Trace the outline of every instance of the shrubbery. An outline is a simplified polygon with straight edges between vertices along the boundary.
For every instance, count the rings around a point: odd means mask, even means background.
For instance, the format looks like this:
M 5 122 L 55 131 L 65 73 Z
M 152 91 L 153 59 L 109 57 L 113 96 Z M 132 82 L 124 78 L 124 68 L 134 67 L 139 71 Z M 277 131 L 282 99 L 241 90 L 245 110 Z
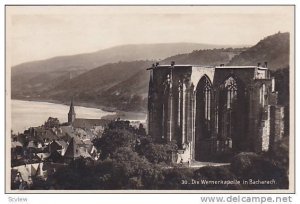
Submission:
M 247 153 L 240 153 L 234 157 L 231 163 L 231 171 L 236 175 L 239 180 L 243 181 L 249 181 L 250 179 L 253 181 L 270 181 L 274 179 L 275 183 L 269 184 L 264 184 L 260 183 L 248 185 L 244 185 L 244 188 L 249 189 L 265 189 L 288 188 L 288 181 L 287 174 L 286 170 L 278 165 L 272 160 L 271 160 L 265 156 L 254 154 L 256 153 L 251 153 L 245 152 Z
M 229 181 L 233 181 L 237 180 L 237 177 L 231 172 L 229 167 L 227 166 L 214 166 L 216 167 L 210 166 L 206 166 L 204 167 L 197 169 L 199 170 L 194 171 L 194 179 L 198 181 L 204 180 L 207 181 L 225 181 L 223 182 Z M 219 184 L 206 184 L 198 185 L 197 184 L 196 189 L 209 189 L 213 190 L 218 189 L 226 190 L 241 189 L 241 185 L 237 184 L 225 184 L 221 183 Z
M 193 189 L 193 187 L 190 183 L 193 177 L 193 171 L 195 170 L 188 168 L 179 168 L 175 167 L 175 168 L 164 169 L 163 173 L 164 177 L 164 180 L 162 186 L 161 184 L 161 189 L 171 190 L 178 189 L 182 189 L 184 190 L 189 189 Z
M 154 143 L 151 141 L 149 142 L 145 142 L 147 143 L 142 142 L 141 145 L 140 151 L 139 151 L 142 156 L 144 156 L 152 163 L 158 164 L 159 163 L 170 164 L 172 161 L 172 153 L 175 153 L 177 149 L 177 144 L 174 142 L 173 141 L 169 143 L 165 144 L 160 144 Z
M 217 190 L 240 189 L 266 189 L 287 188 L 288 184 L 288 140 L 280 141 L 276 143 L 271 154 L 263 154 L 259 155 L 251 152 L 244 152 L 237 155 L 233 158 L 230 165 L 222 166 L 207 166 L 200 168 L 188 168 L 181 166 L 171 165 L 171 155 L 177 148 L 176 143 L 172 142 L 165 144 L 154 144 L 150 137 L 145 135 L 142 127 L 136 128 L 130 127 L 129 122 L 119 121 L 115 121 L 108 126 L 105 130 L 102 137 L 93 141 L 95 145 L 101 153 L 101 159 L 97 161 L 88 161 L 84 159 L 75 160 L 66 167 L 59 169 L 47 182 L 52 184 L 55 189 L 147 189 L 155 190 L 156 189 L 163 189 L 167 190 L 178 189 L 186 190 L 190 189 Z M 200 181 L 241 181 L 250 179 L 270 180 L 275 179 L 277 184 L 271 185 L 251 185 L 232 183 L 234 184 L 221 184 L 203 183 Z M 193 181 L 201 182 L 196 185 Z

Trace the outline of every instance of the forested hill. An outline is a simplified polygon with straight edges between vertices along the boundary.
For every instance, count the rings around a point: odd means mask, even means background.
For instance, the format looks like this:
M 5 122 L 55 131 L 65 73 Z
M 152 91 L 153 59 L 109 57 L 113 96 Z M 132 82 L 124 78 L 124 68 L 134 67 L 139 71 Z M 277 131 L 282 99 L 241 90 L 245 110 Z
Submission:
M 153 64 L 156 60 L 150 58 L 147 60 L 136 60 L 108 63 L 72 76 L 67 75 L 61 75 L 59 71 L 45 73 L 41 73 L 33 76 L 29 74 L 17 75 L 12 75 L 12 97 L 20 99 L 43 100 L 54 100 L 65 103 L 68 103 L 73 96 L 75 101 L 90 104 L 108 107 L 120 110 L 133 111 L 146 111 L 149 73 L 145 70 Z M 277 33 L 277 34 L 269 36 L 261 40 L 254 46 L 247 48 L 194 49 L 189 53 L 176 54 L 159 61 L 162 64 L 169 64 L 174 61 L 178 64 L 217 65 L 221 64 L 234 65 L 255 65 L 259 62 L 263 63 L 268 61 L 268 67 L 273 71 L 289 67 L 289 33 Z M 283 81 L 288 80 L 288 72 L 282 72 L 277 78 Z M 288 97 L 288 87 L 284 87 L 282 93 L 287 93 L 281 97 Z
M 67 102 L 74 96 L 76 101 L 90 102 L 108 107 L 124 110 L 137 111 L 146 111 L 148 88 L 149 72 L 145 69 L 152 65 L 156 61 L 145 60 L 147 61 L 136 61 L 112 63 L 104 65 L 89 71 L 71 79 L 63 81 L 53 88 L 44 93 L 46 94 L 40 93 L 42 97 Z M 166 59 L 160 62 L 168 64 L 172 61 L 175 61 L 179 63 L 185 63 L 192 62 L 197 64 L 201 61 L 207 64 L 214 62 L 215 66 L 221 63 L 228 63 L 234 55 L 240 53 L 242 49 L 218 49 L 193 51 L 193 53 L 177 55 Z M 200 61 L 194 60 L 191 59 L 200 59 Z
M 268 62 L 269 69 L 273 70 L 281 69 L 289 66 L 290 46 L 290 37 L 289 33 L 279 33 L 272 35 L 265 38 L 260 41 L 255 45 L 246 50 L 232 58 L 228 65 L 255 65 L 259 62 L 263 64 L 264 62 Z
M 247 48 L 234 48 L 236 49 L 230 48 L 223 49 L 225 48 L 221 49 L 213 49 L 199 50 L 195 50 L 191 53 L 181 54 L 169 57 L 161 61 L 160 64 L 170 64 L 171 61 L 175 61 L 177 65 L 178 64 L 183 64 L 202 65 L 209 65 L 216 66 L 221 64 L 225 64 L 229 63 L 231 59 L 235 56 L 240 54 L 243 51 L 247 50 Z
M 50 90 L 58 86 L 60 83 L 85 73 L 90 70 L 101 67 L 102 65 L 118 63 L 115 65 L 119 67 L 118 62 L 145 60 L 155 60 L 157 61 L 173 55 L 192 52 L 194 50 L 219 48 L 225 46 L 219 45 L 215 45 L 196 43 L 160 43 L 156 44 L 137 44 L 123 45 L 97 51 L 96 52 L 79 54 L 75 55 L 54 57 L 49 59 L 42 60 L 23 63 L 15 66 L 11 68 L 11 77 L 12 97 L 15 98 L 30 99 L 43 96 Z M 126 68 L 124 68 L 124 72 L 127 72 Z M 116 75 L 120 73 L 112 73 Z M 105 69 L 108 66 L 104 66 Z M 100 90 L 103 87 L 99 87 Z

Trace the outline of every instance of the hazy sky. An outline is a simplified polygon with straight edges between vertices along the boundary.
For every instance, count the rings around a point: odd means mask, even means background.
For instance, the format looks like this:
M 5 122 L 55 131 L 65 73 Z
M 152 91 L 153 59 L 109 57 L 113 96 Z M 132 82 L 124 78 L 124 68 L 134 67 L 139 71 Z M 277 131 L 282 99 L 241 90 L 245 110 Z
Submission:
M 226 6 L 222 7 L 212 6 L 156 6 L 142 7 L 138 6 L 128 7 L 114 6 L 110 7 L 98 6 L 93 7 L 87 6 L 81 7 L 77 6 L 65 7 L 61 6 L 51 7 L 47 6 L 19 7 L 6 7 L 6 20 L 7 56 L 13 65 L 28 61 L 50 58 L 56 56 L 92 52 L 105 48 L 125 44 L 153 43 L 186 42 L 233 45 L 246 44 L 251 45 L 255 44 L 264 37 L 279 32 L 293 32 L 293 6 L 262 6 L 234 7 Z

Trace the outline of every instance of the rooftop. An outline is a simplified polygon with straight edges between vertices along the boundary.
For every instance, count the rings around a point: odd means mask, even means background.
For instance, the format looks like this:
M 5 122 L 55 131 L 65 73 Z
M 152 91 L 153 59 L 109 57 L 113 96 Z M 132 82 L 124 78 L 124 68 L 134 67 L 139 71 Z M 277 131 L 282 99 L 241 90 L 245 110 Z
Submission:
M 110 120 L 102 119 L 88 119 L 80 118 L 76 118 L 72 125 L 73 125 L 74 128 L 92 128 L 96 126 L 105 126 L 110 123 Z

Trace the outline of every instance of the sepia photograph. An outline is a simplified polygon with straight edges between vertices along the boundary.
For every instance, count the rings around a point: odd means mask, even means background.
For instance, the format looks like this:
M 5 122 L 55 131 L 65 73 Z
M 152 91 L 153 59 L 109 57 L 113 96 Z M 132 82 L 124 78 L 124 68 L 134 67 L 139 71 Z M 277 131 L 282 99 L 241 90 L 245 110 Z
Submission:
M 11 193 L 213 193 L 295 193 L 295 133 L 294 129 L 295 51 L 295 5 L 196 5 L 192 6 L 184 5 L 113 5 L 5 5 L 5 12 L 5 134 L 5 192 Z

